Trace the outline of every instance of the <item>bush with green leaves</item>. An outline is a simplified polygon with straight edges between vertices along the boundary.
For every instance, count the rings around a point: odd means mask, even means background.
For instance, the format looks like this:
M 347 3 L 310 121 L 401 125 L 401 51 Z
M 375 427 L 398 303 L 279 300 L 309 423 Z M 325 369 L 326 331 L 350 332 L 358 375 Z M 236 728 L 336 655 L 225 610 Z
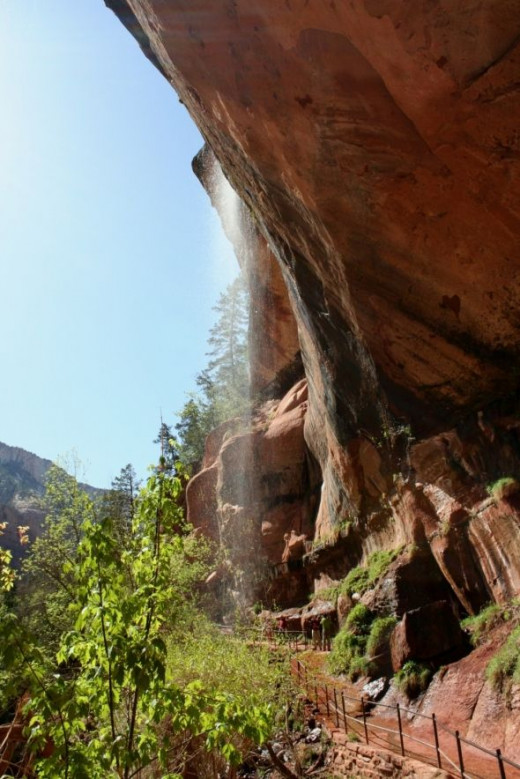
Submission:
M 218 753 L 227 764 L 237 765 L 242 745 L 266 743 L 274 726 L 276 709 L 272 698 L 230 690 L 213 678 L 175 666 L 173 647 L 181 647 L 194 650 L 200 622 L 196 600 L 198 585 L 207 576 L 207 546 L 184 522 L 179 504 L 182 483 L 172 472 L 158 470 L 138 497 L 131 531 L 123 545 L 111 517 L 84 522 L 75 558 L 66 563 L 62 573 L 70 580 L 72 626 L 60 639 L 56 661 L 38 648 L 12 610 L 2 614 L 2 658 L 6 668 L 25 667 L 29 702 L 26 707 L 29 748 L 34 752 L 36 772 L 41 779 L 54 777 L 99 779 L 114 776 L 130 779 L 150 766 L 164 778 L 182 773 L 195 751 Z M 218 641 L 214 638 L 205 642 L 206 658 Z M 43 758 L 42 748 L 52 742 L 52 754 Z M 208 661 L 214 672 L 218 664 Z M 228 643 L 227 656 L 233 655 Z
M 376 617 L 364 604 L 358 603 L 353 607 L 341 629 L 333 641 L 332 650 L 328 660 L 329 667 L 333 673 L 345 673 L 353 680 L 361 676 L 370 676 L 376 673 L 379 667 L 376 661 L 379 655 L 387 649 L 391 633 L 398 621 L 394 616 Z
M 365 606 L 360 603 L 354 606 L 340 630 L 332 642 L 332 650 L 328 658 L 328 665 L 333 673 L 345 673 L 351 678 L 355 678 L 368 670 L 368 662 L 365 662 L 366 645 L 370 634 L 370 627 L 374 617 L 373 613 Z
M 343 594 L 350 597 L 356 593 L 361 595 L 373 586 L 387 571 L 392 562 L 396 559 L 401 552 L 403 547 L 390 550 L 377 550 L 370 555 L 365 566 L 358 566 L 350 570 L 346 577 L 337 585 L 321 592 L 321 596 L 336 601 L 339 596 Z
M 506 476 L 498 479 L 486 487 L 488 494 L 492 497 L 498 500 L 520 490 L 520 484 L 517 479 L 511 476 Z
M 508 693 L 512 683 L 520 684 L 520 626 L 517 626 L 511 633 L 504 644 L 491 660 L 488 665 L 486 671 L 486 676 L 494 688 L 502 692 Z
M 433 672 L 431 668 L 427 665 L 413 660 L 409 660 L 403 664 L 402 668 L 395 674 L 394 680 L 399 690 L 405 694 L 408 698 L 413 699 L 426 690 L 431 679 Z
M 370 633 L 367 641 L 366 650 L 367 654 L 370 658 L 374 658 L 383 652 L 388 649 L 390 637 L 398 621 L 396 617 L 393 616 L 377 617 L 372 623 L 370 629 Z
M 27 630 L 35 636 L 41 649 L 52 653 L 56 652 L 60 636 L 66 630 L 72 627 L 73 621 L 68 607 L 74 599 L 74 578 L 70 572 L 70 565 L 76 561 L 77 550 L 82 538 L 85 524 L 93 522 L 96 515 L 94 502 L 81 487 L 75 478 L 58 465 L 53 463 L 46 474 L 44 495 L 42 499 L 42 507 L 45 512 L 42 534 L 30 545 L 22 566 L 21 574 L 16 591 L 17 612 Z
M 476 615 L 465 618 L 461 623 L 461 627 L 470 633 L 471 643 L 476 647 L 488 635 L 491 630 L 500 624 L 508 621 L 511 617 L 511 611 L 503 606 L 492 602 L 485 607 Z

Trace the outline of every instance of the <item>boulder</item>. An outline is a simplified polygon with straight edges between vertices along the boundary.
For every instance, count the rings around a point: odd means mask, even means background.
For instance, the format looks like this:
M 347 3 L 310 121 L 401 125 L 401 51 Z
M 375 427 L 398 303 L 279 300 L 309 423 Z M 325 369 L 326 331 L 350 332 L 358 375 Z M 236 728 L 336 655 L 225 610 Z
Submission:
M 390 641 L 392 664 L 394 671 L 399 670 L 407 660 L 432 660 L 454 650 L 460 650 L 464 644 L 464 635 L 451 606 L 447 601 L 437 601 L 405 613 L 401 621 L 395 628 Z

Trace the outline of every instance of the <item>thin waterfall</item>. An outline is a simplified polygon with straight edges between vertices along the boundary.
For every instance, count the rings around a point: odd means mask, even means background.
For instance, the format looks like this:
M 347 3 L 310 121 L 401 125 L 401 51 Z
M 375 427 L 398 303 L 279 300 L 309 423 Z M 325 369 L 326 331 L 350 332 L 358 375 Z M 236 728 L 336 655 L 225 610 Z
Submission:
M 233 582 L 229 593 L 235 608 L 241 608 L 251 602 L 255 563 L 258 557 L 259 519 L 255 512 L 254 479 L 254 454 L 250 430 L 251 408 L 250 403 L 248 411 L 244 416 L 229 445 L 233 448 L 232 458 L 235 464 L 235 470 L 230 480 L 233 485 L 229 499 L 223 499 L 217 515 L 220 538 L 231 560 L 233 569 Z M 254 265 L 258 239 L 255 226 L 247 207 L 237 194 L 223 173 L 219 163 L 213 155 L 208 155 L 205 160 L 204 181 L 220 221 L 220 229 L 215 236 L 214 251 L 218 253 L 223 250 L 222 229 L 232 245 L 239 264 L 246 277 L 251 297 L 255 295 L 250 283 L 254 275 L 248 272 Z M 220 261 L 217 256 L 216 263 Z

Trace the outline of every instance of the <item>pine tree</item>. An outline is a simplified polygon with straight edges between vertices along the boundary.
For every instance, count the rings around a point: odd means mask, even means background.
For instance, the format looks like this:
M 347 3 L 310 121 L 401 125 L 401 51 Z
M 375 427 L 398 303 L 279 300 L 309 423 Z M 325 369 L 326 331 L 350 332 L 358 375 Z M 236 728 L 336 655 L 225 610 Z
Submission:
M 130 530 L 136 507 L 136 500 L 140 485 L 133 467 L 131 464 L 127 464 L 114 479 L 111 485 L 111 489 L 104 495 L 102 503 L 102 512 L 103 516 L 112 516 L 114 525 L 114 531 L 120 540 L 124 541 Z
M 249 407 L 248 336 L 248 318 L 249 296 L 244 277 L 240 275 L 221 295 L 214 309 L 219 316 L 211 329 L 207 344 L 211 347 L 207 354 L 209 358 L 208 366 L 197 375 L 196 382 L 201 392 L 191 394 L 179 415 L 180 420 L 176 426 L 181 445 L 181 455 L 186 463 L 193 465 L 199 462 L 203 455 L 205 439 L 209 432 L 223 422 L 244 414 Z

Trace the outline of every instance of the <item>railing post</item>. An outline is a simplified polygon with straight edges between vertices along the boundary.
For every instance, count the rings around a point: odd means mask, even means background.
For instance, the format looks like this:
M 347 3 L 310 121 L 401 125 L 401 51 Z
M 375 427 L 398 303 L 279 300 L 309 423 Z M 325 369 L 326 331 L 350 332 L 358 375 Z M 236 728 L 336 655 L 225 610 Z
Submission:
M 345 734 L 346 733 L 348 732 L 348 722 L 346 714 L 345 703 L 344 694 L 341 690 L 342 708 Z
M 339 727 L 339 713 L 338 709 L 337 696 L 336 689 L 334 686 L 333 690 L 334 696 L 335 717 L 336 723 L 336 727 Z
M 462 748 L 459 731 L 455 730 L 455 736 L 457 745 L 457 749 L 459 761 L 460 775 L 464 779 L 464 765 L 463 761 Z
M 329 704 L 329 702 L 328 689 L 326 684 L 324 687 L 325 692 L 326 706 L 326 711 L 327 717 L 330 717 Z
M 401 754 L 403 757 L 405 754 L 404 743 L 402 727 L 401 715 L 400 706 L 398 702 L 396 705 L 398 722 L 400 742 Z
M 368 729 L 366 719 L 365 700 L 363 695 L 361 698 L 362 713 L 365 736 L 365 738 L 367 745 L 369 742 Z
M 432 717 L 432 721 L 434 734 L 435 746 L 437 758 L 437 764 L 439 768 L 442 768 L 441 758 L 441 754 L 439 746 L 438 732 L 437 725 L 436 716 L 433 712 Z
M 502 779 L 506 779 L 506 775 L 503 761 L 501 751 L 498 747 L 496 750 L 496 754 L 499 768 L 500 778 Z

